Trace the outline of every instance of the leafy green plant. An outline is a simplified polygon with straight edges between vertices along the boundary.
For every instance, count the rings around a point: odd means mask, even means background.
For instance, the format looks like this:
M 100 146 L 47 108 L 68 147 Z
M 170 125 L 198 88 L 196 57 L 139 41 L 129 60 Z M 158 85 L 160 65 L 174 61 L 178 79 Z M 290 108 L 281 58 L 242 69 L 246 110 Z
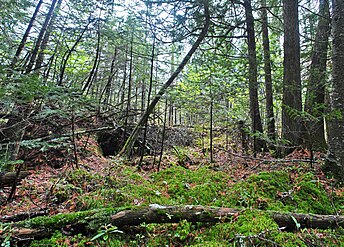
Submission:
M 116 234 L 118 233 L 122 234 L 124 232 L 120 230 L 117 227 L 110 224 L 102 226 L 103 227 L 98 230 L 98 234 L 97 234 L 89 241 L 94 241 L 98 239 L 102 238 L 102 240 L 107 241 L 109 240 L 109 236 L 112 234 Z

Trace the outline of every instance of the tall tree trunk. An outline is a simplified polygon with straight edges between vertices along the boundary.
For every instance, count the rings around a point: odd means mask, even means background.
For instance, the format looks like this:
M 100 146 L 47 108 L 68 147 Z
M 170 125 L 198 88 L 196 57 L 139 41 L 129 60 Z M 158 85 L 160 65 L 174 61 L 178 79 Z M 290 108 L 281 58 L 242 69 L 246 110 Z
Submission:
M 95 77 L 97 73 L 97 69 L 99 64 L 101 49 L 101 43 L 100 26 L 100 22 L 98 19 L 97 28 L 97 44 L 95 57 L 93 65 L 87 80 L 85 84 L 82 89 L 82 92 L 86 94 L 87 95 L 91 87 Z
M 248 46 L 249 78 L 249 86 L 250 108 L 250 112 L 252 124 L 252 133 L 263 133 L 263 129 L 260 114 L 259 104 L 258 97 L 258 92 L 257 69 L 256 46 L 255 38 L 254 21 L 252 11 L 251 0 L 244 0 L 245 13 L 246 17 L 246 22 L 247 36 Z M 254 152 L 258 152 L 265 148 L 265 142 L 261 139 L 254 134 L 254 140 L 253 146 Z
M 343 125 L 344 114 L 344 64 L 344 0 L 334 0 L 333 3 L 333 55 L 332 60 L 333 64 L 332 77 L 332 85 L 333 89 L 331 97 L 331 105 L 332 111 L 337 111 L 337 117 L 330 120 L 329 125 L 329 152 L 326 164 L 325 165 L 326 171 L 330 172 L 339 179 L 343 181 L 344 179 L 344 123 Z
M 330 23 L 329 0 L 320 0 L 319 5 L 319 18 L 311 62 L 310 75 L 307 90 L 305 110 L 316 118 L 316 121 L 308 121 L 306 126 L 307 128 L 308 136 L 307 141 L 309 145 L 313 145 L 316 149 L 325 150 L 327 145 L 326 144 L 324 128 L 324 120 L 325 96 L 326 74 L 326 70 L 327 54 L 330 31 Z
M 38 13 L 43 2 L 43 0 L 40 0 L 37 5 L 33 14 L 31 18 L 28 26 L 17 49 L 16 52 L 16 53 L 12 60 L 11 64 L 11 68 L 14 69 L 22 51 L 23 50 L 26 43 L 28 37 L 35 21 Z
M 68 49 L 65 54 L 64 54 L 62 59 L 61 68 L 59 76 L 57 85 L 60 86 L 62 86 L 63 82 L 63 80 L 65 72 L 67 65 L 69 59 L 72 54 L 72 53 L 76 48 L 77 46 L 80 42 L 83 36 L 91 22 L 88 22 L 86 26 L 84 28 L 79 36 L 73 45 L 72 48 Z
M 212 163 L 214 162 L 213 155 L 213 108 L 214 104 L 213 97 L 212 88 L 212 84 L 210 80 L 210 129 L 209 133 L 210 147 L 209 146 L 210 163 Z
M 29 63 L 26 68 L 26 73 L 32 72 L 31 71 L 33 66 L 36 61 L 37 56 L 39 52 L 39 47 L 40 49 L 41 45 L 45 32 L 46 33 L 48 25 L 53 15 L 57 0 L 53 0 L 51 3 L 50 7 L 44 22 L 42 27 L 39 33 L 34 49 L 32 52 Z
M 115 70 L 115 64 L 117 57 L 118 48 L 116 46 L 113 57 L 111 61 L 110 73 L 107 80 L 107 83 L 104 88 L 99 98 L 99 103 L 105 103 L 106 105 L 110 103 L 111 92 L 111 88 L 112 82 L 114 77 L 117 72 L 117 70 Z M 105 96 L 103 100 L 103 98 L 104 94 Z M 109 106 L 106 106 L 106 110 L 107 108 Z
M 43 40 L 40 46 L 39 53 L 36 62 L 35 66 L 35 70 L 37 70 L 42 66 L 44 59 L 44 52 L 46 48 L 47 47 L 51 32 L 53 29 L 53 25 L 60 9 L 60 8 L 62 1 L 63 0 L 58 0 L 55 10 L 47 28 L 47 30 L 44 35 Z
M 188 62 L 203 40 L 207 34 L 210 23 L 209 4 L 207 0 L 204 3 L 204 7 L 205 23 L 203 28 L 197 39 L 175 71 L 171 76 L 160 89 L 156 96 L 148 106 L 145 112 L 138 122 L 130 136 L 128 138 L 125 144 L 119 154 L 120 155 L 124 155 L 128 157 L 135 142 L 138 136 L 140 129 L 144 126 L 147 121 L 150 114 L 152 113 L 160 99 L 164 94 L 169 86 L 173 83 L 174 79 L 178 76 Z
M 300 113 L 302 109 L 301 90 L 300 56 L 299 20 L 298 19 L 298 0 L 283 0 L 284 24 L 284 65 L 283 88 L 282 111 L 282 137 L 290 142 L 290 147 L 284 150 L 284 154 L 291 152 L 295 146 L 301 145 L 303 141 L 303 133 L 302 122 L 300 118 Z
M 268 24 L 267 11 L 266 0 L 262 0 L 261 4 L 262 6 L 261 14 L 262 18 L 262 38 L 263 42 L 264 60 L 264 73 L 265 79 L 266 107 L 267 129 L 267 133 L 270 140 L 274 141 L 276 138 L 275 125 L 275 121 L 273 107 L 273 100 L 272 77 L 271 65 L 270 46 L 269 37 Z
M 147 102 L 147 106 L 149 106 L 152 89 L 153 81 L 154 66 L 155 50 L 155 37 L 153 40 L 151 55 L 151 58 L 150 63 L 151 61 L 150 68 L 150 74 L 149 85 Z M 145 150 L 147 135 L 148 121 L 146 121 L 143 136 L 143 143 L 141 152 L 141 156 L 139 164 L 140 166 L 142 162 Z M 164 126 L 166 126 L 166 122 L 165 124 L 166 118 L 164 121 Z M 166 112 L 167 110 L 167 105 L 165 108 Z M 162 144 L 162 151 L 163 149 L 163 142 Z M 167 98 L 166 100 L 166 105 L 167 103 Z M 166 113 L 165 114 L 166 116 Z
M 133 33 L 131 38 L 130 55 L 129 72 L 128 84 L 127 99 L 127 103 L 125 119 L 125 125 L 124 123 L 126 130 L 128 127 L 128 122 L 131 122 L 130 112 L 131 108 L 131 99 L 132 89 L 132 85 L 133 61 Z

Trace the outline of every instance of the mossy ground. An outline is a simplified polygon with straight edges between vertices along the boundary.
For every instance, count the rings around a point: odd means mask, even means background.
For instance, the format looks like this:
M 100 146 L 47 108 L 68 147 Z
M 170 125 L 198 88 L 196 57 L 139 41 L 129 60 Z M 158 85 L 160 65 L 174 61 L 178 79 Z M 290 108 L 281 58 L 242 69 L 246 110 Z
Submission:
M 291 164 L 272 170 L 253 171 L 250 176 L 244 172 L 238 177 L 238 167 L 244 170 L 243 165 L 227 165 L 226 169 L 215 170 L 213 165 L 208 165 L 203 161 L 193 165 L 180 164 L 177 156 L 174 163 L 172 158 L 161 171 L 152 170 L 146 171 L 114 158 L 106 161 L 108 165 L 99 172 L 90 169 L 91 163 L 78 169 L 66 170 L 60 178 L 54 180 L 50 195 L 50 202 L 63 208 L 62 212 L 70 212 L 70 214 L 58 214 L 54 216 L 33 218 L 20 224 L 26 227 L 53 226 L 52 229 L 59 229 L 49 238 L 32 241 L 30 246 L 171 246 L 245 246 L 293 246 L 344 246 L 344 230 L 302 230 L 294 232 L 286 232 L 278 228 L 277 224 L 265 212 L 271 210 L 275 211 L 322 214 L 334 214 L 342 212 L 344 203 L 342 189 L 330 188 L 329 182 L 320 177 L 317 170 L 301 163 Z M 240 208 L 245 209 L 244 213 L 233 218 L 231 222 L 211 224 L 207 223 L 198 223 L 194 224 L 184 221 L 177 224 L 147 224 L 118 230 L 109 224 L 109 216 L 121 209 L 148 205 L 151 204 L 178 205 L 188 204 L 210 206 Z M 76 222 L 83 227 L 82 233 L 74 233 L 63 227 L 65 225 L 73 226 Z M 186 153 L 192 157 L 194 150 Z M 99 237 L 91 239 L 98 233 Z

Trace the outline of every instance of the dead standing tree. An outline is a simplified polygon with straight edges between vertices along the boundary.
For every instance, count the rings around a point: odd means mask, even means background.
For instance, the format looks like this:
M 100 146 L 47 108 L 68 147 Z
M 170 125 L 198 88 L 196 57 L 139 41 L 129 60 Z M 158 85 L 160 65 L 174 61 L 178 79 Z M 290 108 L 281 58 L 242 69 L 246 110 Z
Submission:
M 155 107 L 161 98 L 165 93 L 167 89 L 173 83 L 174 79 L 178 76 L 190 59 L 199 46 L 206 36 L 210 25 L 210 19 L 209 4 L 208 0 L 204 0 L 206 1 L 201 1 L 204 9 L 204 16 L 205 18 L 204 25 L 197 39 L 183 59 L 182 61 L 174 72 L 170 77 L 160 89 L 157 94 L 151 102 L 137 124 L 127 140 L 119 154 L 120 156 L 124 156 L 129 157 L 134 144 L 138 137 L 140 129 L 143 127 L 148 120 L 149 115 L 152 113 Z

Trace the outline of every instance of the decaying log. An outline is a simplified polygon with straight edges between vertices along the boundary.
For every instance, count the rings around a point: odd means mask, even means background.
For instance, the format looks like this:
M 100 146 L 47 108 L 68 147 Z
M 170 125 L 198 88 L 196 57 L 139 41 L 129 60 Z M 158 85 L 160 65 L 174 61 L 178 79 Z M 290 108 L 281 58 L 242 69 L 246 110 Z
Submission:
M 16 178 L 16 172 L 9 172 L 5 173 L 0 173 L 0 188 L 2 188 L 8 186 L 12 186 Z M 33 173 L 29 171 L 21 171 L 19 175 L 17 182 L 18 180 L 18 182 L 26 177 L 31 174 Z
M 9 216 L 4 216 L 0 218 L 0 222 L 6 223 L 9 222 L 17 222 L 22 221 L 28 219 L 29 219 L 40 216 L 44 216 L 48 214 L 48 210 L 41 210 L 43 211 L 25 212 L 24 212 Z
M 190 222 L 224 222 L 230 220 L 233 216 L 238 215 L 242 210 L 230 208 L 216 208 L 200 206 L 191 205 L 181 206 L 166 206 L 155 204 L 153 204 L 148 207 L 142 208 L 138 210 L 129 210 L 121 211 L 111 217 L 112 224 L 120 227 L 126 225 L 138 225 L 142 223 L 177 223 L 182 220 L 186 220 Z
M 106 212 L 105 217 L 99 220 L 97 210 L 78 212 L 78 218 L 72 217 L 68 214 L 65 215 L 61 214 L 54 216 L 49 216 L 49 222 L 54 221 L 54 217 L 57 217 L 56 221 L 59 224 L 51 224 L 45 227 L 44 223 L 36 225 L 30 229 L 25 221 L 12 224 L 12 236 L 17 239 L 42 237 L 51 235 L 56 230 L 61 230 L 68 232 L 78 233 L 78 229 L 88 229 L 87 224 L 96 218 L 98 226 L 110 223 L 118 227 L 139 225 L 143 223 L 177 223 L 182 220 L 186 220 L 190 222 L 228 222 L 232 221 L 241 214 L 250 209 L 241 209 L 218 207 L 213 207 L 193 205 L 179 206 L 167 206 L 154 204 L 146 207 L 134 208 L 127 210 L 123 210 L 119 211 L 114 209 L 101 209 L 98 211 Z M 274 221 L 282 228 L 288 231 L 294 230 L 298 228 L 317 228 L 322 229 L 344 227 L 344 216 L 340 215 L 317 215 L 309 214 L 287 213 L 272 212 L 268 211 Z M 45 222 L 43 219 L 37 222 Z M 258 213 L 263 211 L 255 210 Z
M 171 206 L 155 205 L 156 204 L 137 210 L 127 210 L 119 212 L 111 217 L 112 219 L 112 224 L 117 226 L 130 225 L 138 225 L 142 223 L 176 223 L 184 219 L 190 222 L 224 222 L 232 220 L 232 216 L 238 216 L 243 210 L 232 208 L 217 208 L 201 206 L 194 206 L 190 205 L 184 206 Z M 334 215 L 320 215 L 310 214 L 288 213 L 269 212 L 274 221 L 281 227 L 291 230 L 299 228 L 315 228 L 322 229 L 344 227 L 344 216 Z
M 285 213 L 271 212 L 271 216 L 278 225 L 282 227 L 287 227 L 288 230 L 291 230 L 299 228 L 308 228 L 327 229 L 331 228 L 332 229 L 340 227 L 344 227 L 344 216 L 340 215 L 323 215 L 311 214 L 289 213 Z M 299 224 L 298 226 L 295 224 Z

